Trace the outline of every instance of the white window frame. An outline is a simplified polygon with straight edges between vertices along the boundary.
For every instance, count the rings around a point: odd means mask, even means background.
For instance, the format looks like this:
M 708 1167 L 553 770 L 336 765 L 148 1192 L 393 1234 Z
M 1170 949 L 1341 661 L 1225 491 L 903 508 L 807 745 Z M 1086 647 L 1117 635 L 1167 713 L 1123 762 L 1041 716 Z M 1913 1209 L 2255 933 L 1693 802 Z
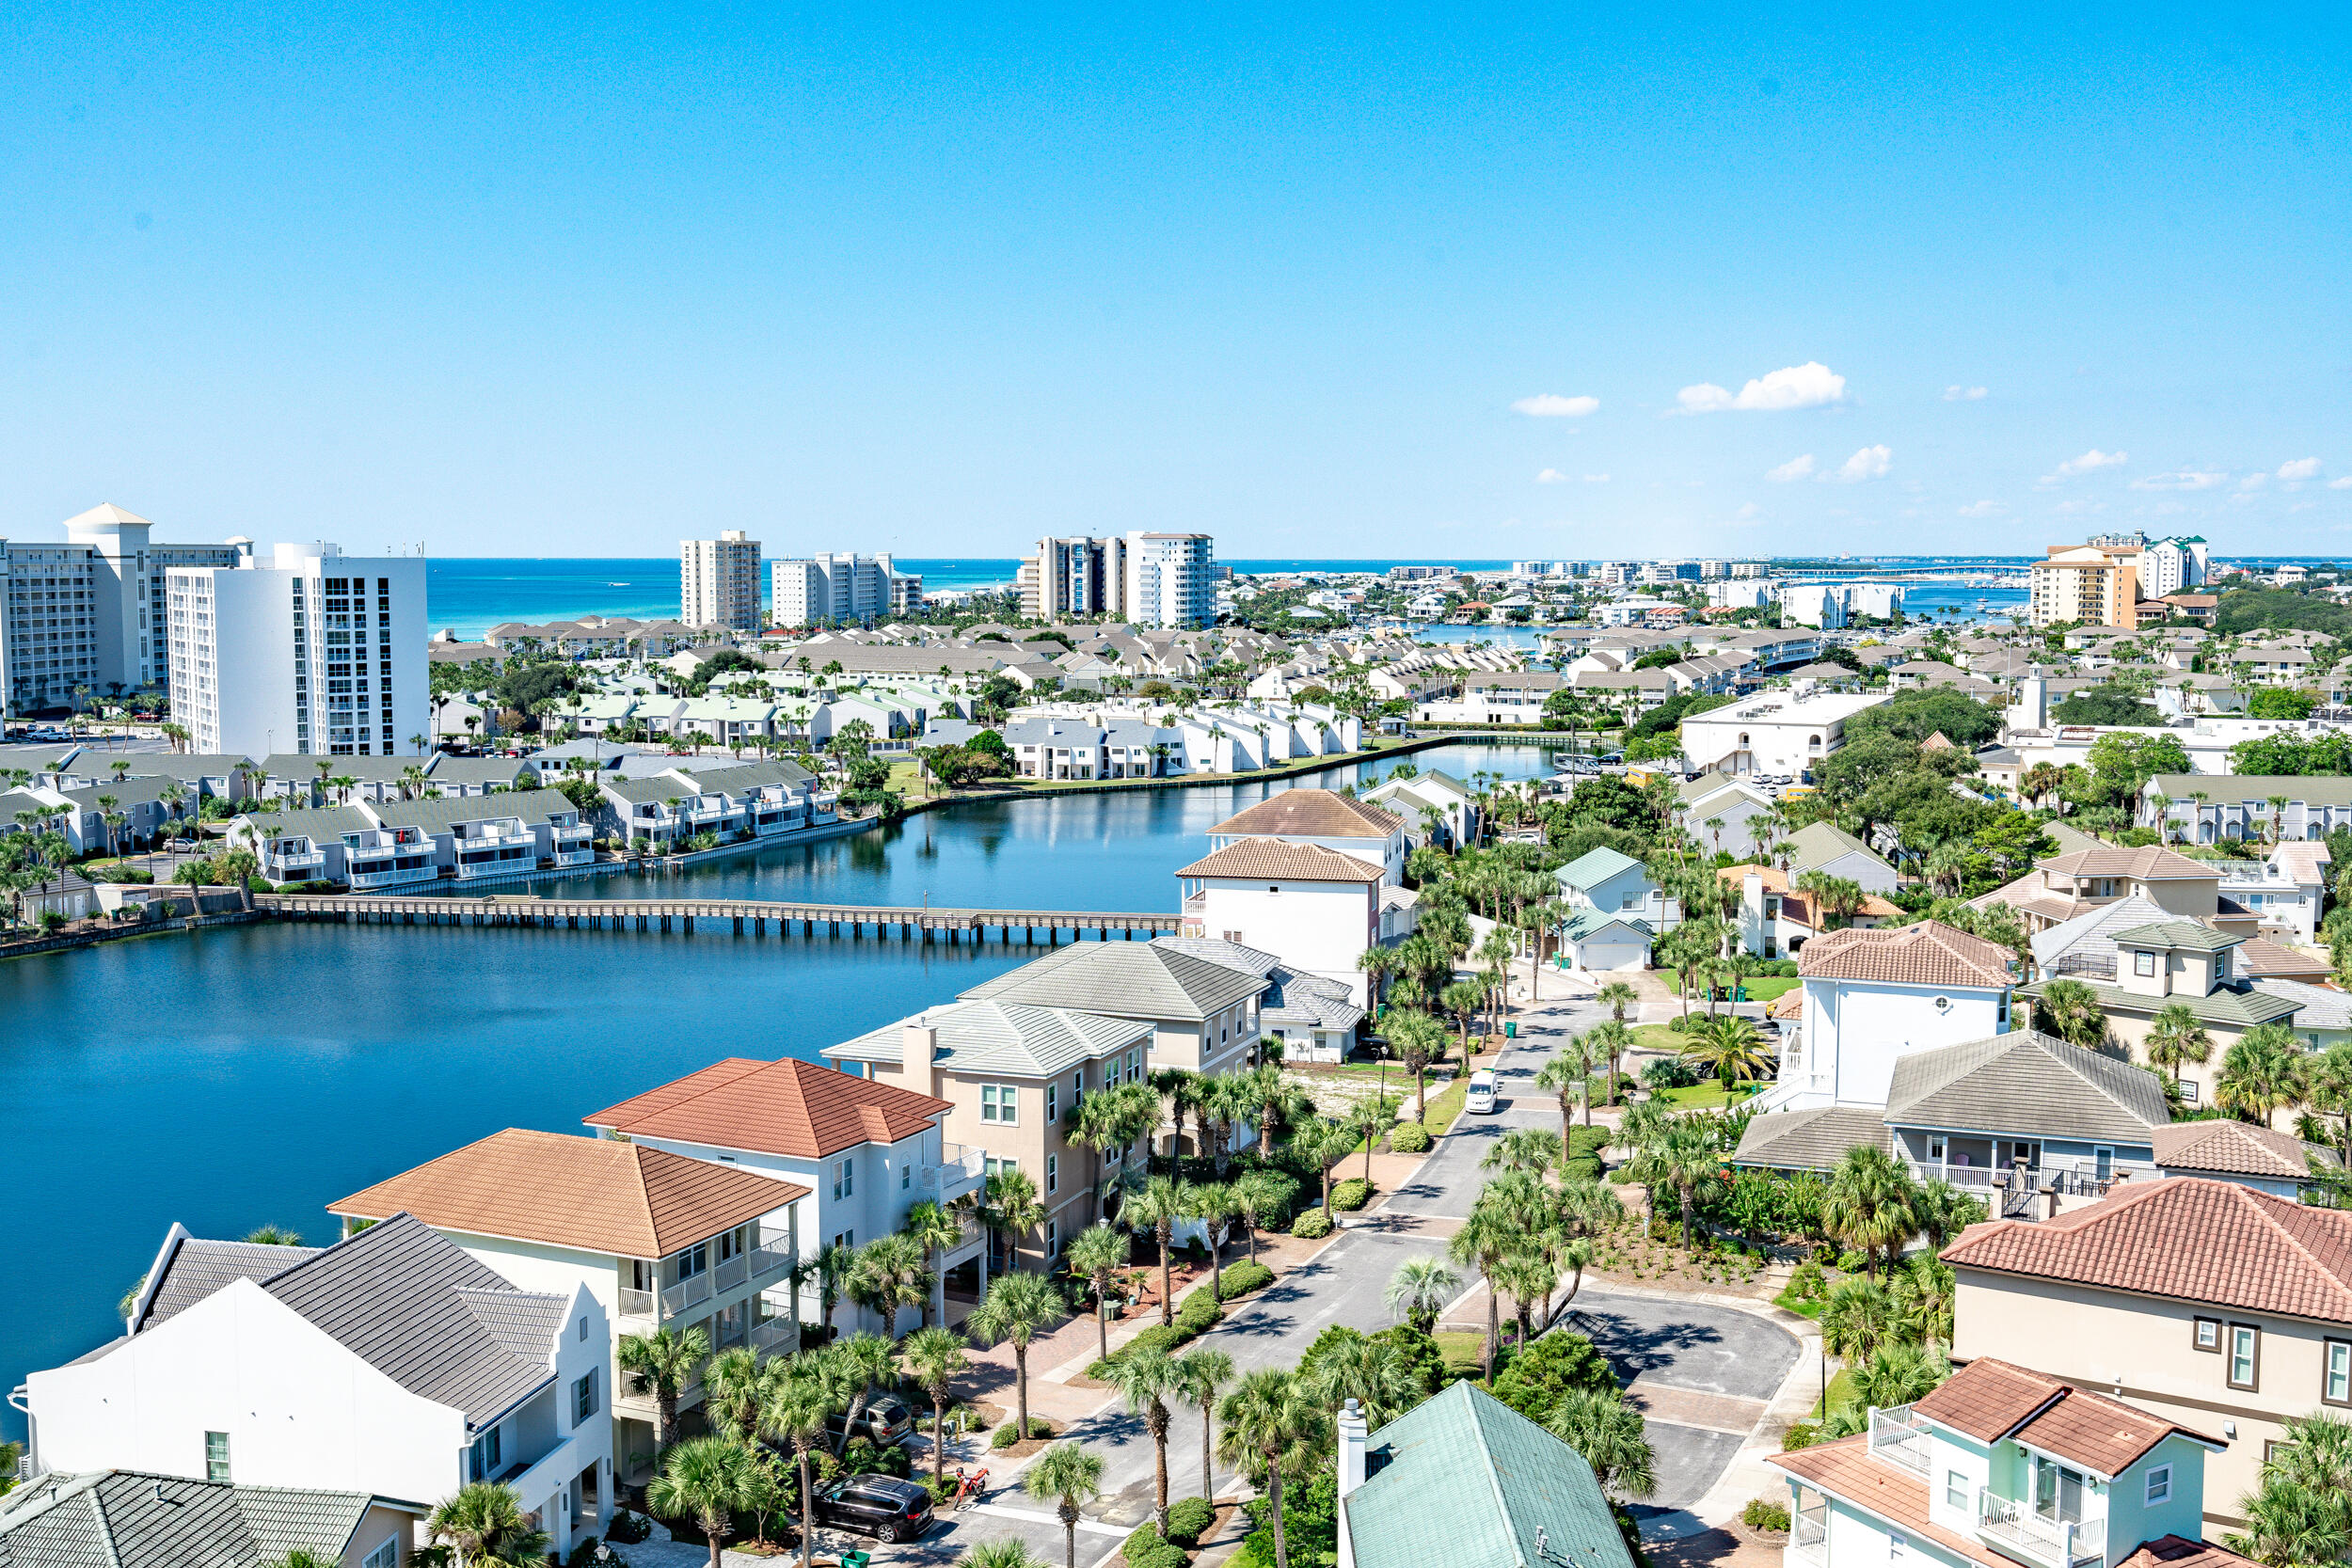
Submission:
M 1018 1087 L 1012 1085 L 987 1084 L 980 1085 L 980 1118 L 983 1123 L 1009 1126 L 1018 1126 Z
M 2166 1464 L 2151 1467 L 2145 1474 L 2145 1486 L 2144 1495 L 2145 1506 L 2155 1507 L 2169 1502 L 2171 1490 L 2171 1465 Z
M 361 1561 L 360 1568 L 398 1568 L 402 1538 L 397 1534 L 389 1538 L 367 1555 Z
M 1968 1505 L 1968 1478 L 1964 1472 L 1958 1470 L 1947 1470 L 1946 1491 L 1946 1499 L 1947 1506 L 1964 1511 Z

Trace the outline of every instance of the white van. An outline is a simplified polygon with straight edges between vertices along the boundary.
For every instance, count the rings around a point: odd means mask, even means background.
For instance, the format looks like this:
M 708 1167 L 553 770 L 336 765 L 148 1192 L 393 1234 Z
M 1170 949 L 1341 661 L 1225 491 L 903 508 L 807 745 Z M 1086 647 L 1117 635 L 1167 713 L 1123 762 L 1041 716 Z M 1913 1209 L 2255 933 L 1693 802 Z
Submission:
M 1468 1114 L 1478 1115 L 1493 1114 L 1496 1109 L 1496 1082 L 1494 1074 L 1490 1069 L 1481 1069 L 1473 1073 L 1468 1085 L 1465 1108 Z

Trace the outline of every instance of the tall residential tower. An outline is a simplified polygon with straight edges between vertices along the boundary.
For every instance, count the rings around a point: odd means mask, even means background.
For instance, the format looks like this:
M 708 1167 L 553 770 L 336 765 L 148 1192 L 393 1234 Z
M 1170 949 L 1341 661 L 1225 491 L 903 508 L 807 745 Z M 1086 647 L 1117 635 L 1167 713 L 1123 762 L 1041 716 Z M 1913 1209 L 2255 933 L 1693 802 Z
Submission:
M 760 545 L 739 530 L 723 531 L 716 540 L 681 540 L 681 621 L 689 626 L 714 626 L 730 630 L 757 632 L 761 626 Z

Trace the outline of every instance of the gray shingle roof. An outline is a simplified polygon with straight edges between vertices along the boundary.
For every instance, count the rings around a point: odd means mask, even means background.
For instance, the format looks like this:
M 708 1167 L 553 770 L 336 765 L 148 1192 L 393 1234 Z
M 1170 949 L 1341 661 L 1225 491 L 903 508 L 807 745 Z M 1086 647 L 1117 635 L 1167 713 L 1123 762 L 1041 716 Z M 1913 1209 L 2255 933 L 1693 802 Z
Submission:
M 1364 1015 L 1365 1009 L 1353 1004 L 1351 991 L 1343 984 L 1291 970 L 1275 955 L 1220 939 L 1160 935 L 1152 943 L 1265 978 L 1273 987 L 1261 999 L 1261 1018 L 1269 1022 L 1303 1023 L 1327 1029 L 1351 1029 Z
M 1052 1077 L 1097 1057 L 1123 1050 L 1150 1037 L 1153 1028 L 1148 1021 L 997 1001 L 964 1001 L 933 1009 L 824 1050 L 827 1058 L 893 1064 L 903 1061 L 903 1030 L 910 1024 L 929 1025 L 936 1030 L 934 1061 L 956 1072 L 985 1072 L 1033 1078 Z
M 1768 1113 L 1755 1117 L 1746 1127 L 1731 1162 L 1737 1165 L 1792 1170 L 1829 1170 L 1850 1148 L 1867 1145 L 1886 1149 L 1891 1139 L 1877 1109 L 1870 1107 L 1836 1105 L 1804 1110 Z
M 321 1249 L 194 1238 L 175 1225 L 161 1279 L 155 1283 L 148 1307 L 137 1325 L 142 1330 L 155 1326 L 238 1278 L 263 1279 L 297 1262 L 315 1256 Z
M 960 993 L 963 1001 L 990 1000 L 1082 1011 L 1120 1018 L 1199 1022 L 1266 989 L 1266 982 L 1257 974 L 1156 942 L 1149 943 L 1104 942 L 1074 944 Z
M 264 838 L 302 836 L 317 842 L 340 842 L 342 834 L 371 829 L 375 824 L 357 807 L 330 807 L 321 809 L 246 814 L 239 819 L 249 822 Z
M 429 833 L 448 831 L 456 824 L 517 816 L 527 825 L 559 816 L 577 814 L 578 808 L 563 793 L 549 788 L 510 791 L 491 796 L 384 802 L 372 808 L 385 825 L 416 827 Z
M 258 1283 L 269 1292 L 412 1394 L 464 1412 L 472 1427 L 493 1420 L 551 1379 L 552 1342 L 570 1304 L 562 1296 L 521 1291 L 423 1223 L 403 1212 Z M 535 1351 L 517 1349 L 535 1338 Z
M 253 766 L 252 759 L 242 754 L 199 754 L 164 752 L 125 754 L 121 759 L 132 763 L 131 777 L 171 778 L 186 783 L 204 777 L 223 777 L 239 768 Z M 111 771 L 110 766 L 99 768 L 102 775 Z
M 816 775 L 789 760 L 708 765 L 691 759 L 676 765 L 675 771 L 687 775 L 705 790 L 731 792 L 775 784 L 799 785 L 810 782 Z
M 2146 996 L 2111 984 L 2083 980 L 2104 1012 L 2152 1017 L 2168 1005 L 2177 1003 L 2186 1006 L 2201 1022 L 2242 1028 L 2288 1018 L 2300 1008 L 2300 1002 L 2269 990 L 2225 987 L 2202 997 L 2179 991 L 2165 997 Z M 2038 1000 L 2049 982 L 2039 981 L 2017 989 L 2016 995 L 2029 1001 Z
M 260 1568 L 301 1548 L 328 1560 L 341 1560 L 373 1499 L 366 1493 L 246 1487 L 117 1469 L 85 1474 L 52 1473 L 29 1481 L 0 1502 L 0 1568 Z
M 409 768 L 426 767 L 433 759 L 415 755 L 402 756 L 313 755 L 308 754 L 276 753 L 263 760 L 261 767 L 272 779 L 286 780 L 307 784 L 320 778 L 319 763 L 329 763 L 326 777 L 349 777 L 360 782 L 398 783 Z
M 428 768 L 428 775 L 434 781 L 444 784 L 513 784 L 527 773 L 536 774 L 531 762 L 525 759 L 492 756 L 460 757 L 444 753 L 435 756 Z
M 1905 1055 L 1895 1063 L 1883 1120 L 1892 1125 L 2026 1136 L 2143 1144 L 2151 1130 L 2170 1120 L 2161 1083 L 2154 1073 L 2028 1029 Z

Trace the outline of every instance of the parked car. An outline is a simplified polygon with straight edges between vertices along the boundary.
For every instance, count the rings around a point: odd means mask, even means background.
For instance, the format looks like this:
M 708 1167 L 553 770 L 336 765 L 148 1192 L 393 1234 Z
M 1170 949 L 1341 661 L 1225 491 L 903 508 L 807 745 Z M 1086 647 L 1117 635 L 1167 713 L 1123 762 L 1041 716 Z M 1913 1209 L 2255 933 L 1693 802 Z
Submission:
M 868 1402 L 861 1413 L 856 1430 L 849 1433 L 846 1413 L 834 1415 L 828 1421 L 829 1433 L 835 1437 L 850 1435 L 862 1436 L 881 1449 L 906 1442 L 914 1433 L 914 1413 L 903 1402 L 891 1395 L 880 1395 Z
M 863 1474 L 843 1479 L 817 1495 L 817 1514 L 819 1524 L 868 1533 L 881 1543 L 889 1544 L 918 1538 L 932 1523 L 933 1508 L 929 1490 L 912 1481 L 876 1474 Z

